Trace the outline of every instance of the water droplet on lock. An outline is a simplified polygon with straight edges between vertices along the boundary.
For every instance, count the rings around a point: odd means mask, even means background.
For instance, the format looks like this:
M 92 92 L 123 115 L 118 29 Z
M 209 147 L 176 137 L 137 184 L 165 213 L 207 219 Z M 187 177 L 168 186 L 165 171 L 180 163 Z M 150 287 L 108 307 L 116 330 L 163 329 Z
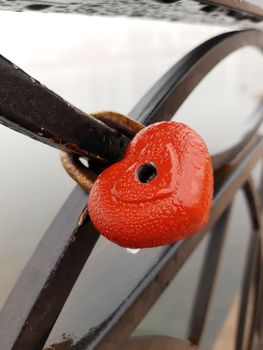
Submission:
M 138 253 L 141 249 L 134 249 L 126 248 L 126 251 L 129 253 L 134 255 Z

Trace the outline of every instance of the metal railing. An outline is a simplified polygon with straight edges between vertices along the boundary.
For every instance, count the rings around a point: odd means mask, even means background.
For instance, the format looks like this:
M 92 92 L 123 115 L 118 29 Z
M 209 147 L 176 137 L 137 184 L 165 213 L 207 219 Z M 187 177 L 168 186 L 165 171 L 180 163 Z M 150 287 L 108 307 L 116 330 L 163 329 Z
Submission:
M 250 349 L 256 341 L 262 345 L 263 306 L 262 284 L 263 280 L 262 251 L 262 193 L 256 192 L 251 176 L 252 170 L 263 156 L 263 138 L 256 133 L 263 120 L 263 105 L 260 101 L 257 111 L 257 117 L 244 137 L 234 147 L 223 153 L 212 156 L 215 180 L 215 193 L 209 223 L 205 229 L 192 237 L 169 246 L 159 260 L 139 282 L 136 287 L 103 324 L 97 326 L 92 336 L 82 343 L 82 349 L 138 349 L 141 343 L 144 349 L 159 349 L 164 342 L 175 349 L 190 349 L 199 345 L 203 334 L 221 255 L 231 213 L 231 205 L 237 192 L 242 188 L 245 194 L 253 228 L 250 238 L 242 289 L 235 349 Z M 76 187 L 59 212 L 47 231 L 27 264 L 0 313 L 0 350 L 31 350 L 42 349 L 85 263 L 89 263 L 88 259 L 99 237 L 88 217 L 80 226 L 77 221 L 87 201 L 87 196 L 80 187 Z M 128 137 L 78 110 L 54 94 L 3 58 L 0 58 L 0 121 L 7 126 L 48 144 L 91 159 L 90 166 L 97 173 L 114 161 L 121 157 L 129 141 Z M 169 120 L 202 79 L 222 60 L 229 54 L 243 46 L 253 46 L 263 49 L 263 33 L 259 31 L 249 30 L 223 34 L 205 42 L 185 56 L 164 75 L 131 111 L 130 116 L 146 125 L 161 120 Z M 175 338 L 166 338 L 143 339 L 129 338 L 132 332 L 171 282 L 208 232 L 211 231 L 202 267 L 189 326 L 188 339 L 179 341 Z M 248 307 L 252 295 L 252 308 Z M 30 106 L 24 102 L 30 100 Z

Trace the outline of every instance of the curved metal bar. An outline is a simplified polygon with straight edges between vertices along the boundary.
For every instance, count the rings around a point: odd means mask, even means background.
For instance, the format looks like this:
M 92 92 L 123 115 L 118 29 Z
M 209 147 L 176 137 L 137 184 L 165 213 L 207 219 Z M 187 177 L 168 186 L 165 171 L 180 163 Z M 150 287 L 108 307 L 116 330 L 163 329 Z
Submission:
M 92 113 L 91 116 L 104 123 L 110 127 L 118 131 L 130 139 L 138 132 L 144 128 L 144 125 L 135 120 L 128 117 L 119 113 L 107 111 L 102 111 L 104 112 L 100 112 Z
M 6 59 L 0 55 L 0 123 L 40 141 L 61 149 L 94 159 L 100 162 L 113 162 L 121 158 L 129 142 L 129 138 L 71 105 L 42 85 Z M 134 118 L 147 124 L 157 121 L 170 119 L 183 102 L 196 86 L 208 73 L 213 67 L 230 53 L 243 46 L 250 45 L 261 48 L 263 47 L 263 35 L 260 31 L 250 30 L 249 31 L 226 33 L 209 40 L 190 52 L 161 78 L 130 113 Z M 226 162 L 226 158 L 221 156 L 220 160 L 215 162 L 215 169 L 219 167 Z M 247 143 L 248 135 L 237 145 L 240 147 Z M 231 151 L 231 156 L 236 155 L 236 149 Z M 231 157 L 229 152 L 227 158 Z M 255 132 L 255 129 L 249 131 Z
M 111 344 L 113 350 L 126 339 L 129 334 L 133 331 L 145 315 L 163 292 L 204 237 L 206 232 L 212 227 L 232 201 L 236 193 L 245 182 L 250 173 L 258 161 L 263 155 L 263 139 L 259 138 L 252 142 L 249 148 L 244 153 L 242 158 L 239 163 L 225 173 L 222 173 L 217 180 L 222 185 L 218 189 L 215 195 L 209 223 L 206 229 L 186 240 L 175 243 L 143 280 L 131 294 L 126 302 L 115 312 L 114 316 L 105 327 L 91 345 L 96 346 L 98 350 L 105 349 L 106 344 Z
M 72 221 L 83 208 L 86 197 L 80 189 L 76 189 L 72 197 L 65 205 L 44 237 L 18 281 L 0 314 L 0 347 L 7 350 L 25 349 L 29 350 L 38 349 L 43 346 L 48 335 L 65 302 L 67 296 L 74 284 L 98 237 L 87 217 L 81 225 L 73 225 Z M 125 301 L 101 331 L 93 340 L 93 345 L 100 343 L 99 347 L 111 340 L 116 345 L 125 340 L 130 333 L 157 299 L 185 262 L 205 235 L 205 230 L 189 239 L 172 245 L 168 251 Z M 162 82 L 160 95 L 155 90 L 156 98 L 163 109 L 169 115 L 172 104 L 172 93 L 186 98 L 195 85 L 201 79 L 198 75 L 204 76 L 206 71 L 212 68 L 208 61 L 211 60 L 214 65 L 228 53 L 239 47 L 248 43 L 262 47 L 263 36 L 260 32 L 252 31 L 241 33 L 224 34 L 204 44 L 186 56 L 176 68 L 181 72 L 173 75 L 181 77 L 176 85 L 172 79 L 167 79 L 168 89 Z M 259 158 L 263 156 L 263 139 L 255 139 L 244 152 L 238 162 L 225 172 L 217 176 L 217 187 L 209 224 L 207 229 L 211 228 L 231 202 L 236 192 L 244 182 Z M 154 115 L 150 110 L 144 113 L 144 117 L 148 124 L 154 120 Z M 36 282 L 32 283 L 41 257 L 44 271 L 37 271 L 39 275 Z M 85 226 L 87 241 L 81 248 L 81 241 L 86 239 L 80 234 L 74 235 L 75 228 L 84 233 Z M 64 272 L 69 263 L 73 265 L 69 279 Z M 64 289 L 61 297 L 58 284 L 63 285 Z M 47 262 L 46 258 L 52 250 L 52 259 Z M 18 307 L 20 311 L 20 317 L 16 317 Z M 102 135 L 96 135 L 99 142 Z M 77 238 L 71 245 L 72 237 Z M 235 37 L 239 44 L 234 44 Z M 21 295 L 24 301 L 21 306 Z M 68 221 L 70 226 L 64 226 Z M 160 96 L 165 100 L 163 104 Z
M 251 177 L 250 176 L 244 185 L 244 190 L 253 226 L 253 231 L 251 235 L 243 282 L 242 293 L 238 321 L 238 326 L 236 336 L 236 350 L 247 350 L 251 348 L 252 340 L 255 333 L 256 322 L 258 318 L 260 311 L 259 307 L 262 284 L 262 277 L 260 269 L 262 259 L 260 255 L 261 229 L 262 225 L 260 215 L 259 199 Z M 221 216 L 210 235 L 210 239 L 204 260 L 200 279 L 199 280 L 189 329 L 189 334 L 188 339 L 194 344 L 199 344 L 205 324 L 205 322 L 208 312 L 209 303 L 212 295 L 212 291 L 218 265 L 220 254 L 226 233 L 228 219 L 230 212 L 228 210 Z M 249 297 L 253 294 L 251 303 Z
M 186 99 L 195 88 L 214 67 L 228 55 L 240 48 L 246 46 L 252 46 L 261 49 L 263 48 L 263 32 L 254 30 L 249 30 L 245 31 L 236 31 L 219 35 L 205 42 L 193 50 L 185 56 L 162 76 L 145 95 L 131 111 L 129 115 L 145 125 L 152 123 L 171 119 Z M 262 110 L 262 103 L 260 103 L 257 110 L 257 117 L 254 119 L 255 123 L 251 128 L 234 147 L 221 154 L 213 156 L 213 166 L 215 170 L 220 168 L 237 155 L 241 148 L 243 148 L 255 133 L 261 124 L 263 115 Z
M 88 193 L 89 193 L 96 179 L 97 175 L 87 167 L 83 164 L 81 162 L 77 155 L 72 154 L 65 152 L 61 152 L 60 156 L 62 164 L 64 168 L 70 177 L 77 182 L 80 187 Z
M 213 170 L 217 170 L 224 166 L 235 159 L 240 153 L 242 149 L 244 149 L 249 142 L 255 135 L 257 131 L 261 125 L 263 121 L 263 101 L 261 101 L 258 105 L 252 116 L 251 120 L 253 120 L 253 122 L 251 126 L 245 133 L 241 139 L 232 147 L 225 151 L 221 153 L 216 154 L 212 156 Z
M 252 46 L 263 49 L 263 32 L 254 30 L 247 30 L 245 31 L 237 31 L 225 33 L 212 38 L 194 49 L 185 56 L 165 73 L 153 86 L 136 105 L 130 112 L 130 116 L 142 123 L 147 124 L 171 119 L 175 113 L 193 90 L 216 65 L 231 53 L 244 46 Z
M 6 350 L 10 349 L 17 350 L 37 350 L 42 349 L 49 334 L 70 292 L 93 248 L 99 236 L 89 220 L 79 221 L 79 215 L 86 204 L 87 198 L 86 194 L 80 187 L 76 187 L 59 212 L 38 245 L 15 285 L 0 313 L 0 350 Z
M 24 348 L 28 350 L 37 349 L 44 345 L 46 339 L 70 291 L 98 236 L 95 232 L 90 239 L 92 230 L 88 218 L 81 228 L 82 233 L 74 235 L 77 224 L 72 225 L 72 216 L 76 216 L 85 202 L 86 197 L 81 190 L 77 189 L 72 197 L 58 215 L 47 234 L 43 238 L 8 299 L 0 314 L 0 346 L 7 350 L 11 349 L 16 350 Z M 104 344 L 110 340 L 115 344 L 124 341 L 174 277 L 205 235 L 205 230 L 187 240 L 174 244 L 132 293 L 126 301 L 117 311 L 93 341 L 97 343 L 103 339 Z M 224 172 L 218 180 L 222 185 L 215 195 L 210 221 L 206 230 L 211 228 L 231 202 L 236 192 L 244 182 L 256 163 L 263 155 L 263 139 L 257 139 L 246 151 L 239 163 L 235 166 L 225 176 Z M 70 280 L 65 272 L 66 267 L 72 273 Z M 36 272 L 39 276 L 39 282 L 35 283 Z M 23 295 L 23 305 L 21 305 L 21 295 Z M 16 317 L 18 307 L 20 316 Z M 72 237 L 76 238 L 72 245 Z M 87 242 L 83 245 L 83 239 Z M 49 258 L 47 262 L 47 254 L 49 254 Z M 37 270 L 41 265 L 41 271 Z M 12 324 L 12 332 L 9 331 Z
M 161 77 L 148 92 L 131 111 L 130 115 L 143 123 L 140 123 L 114 112 L 100 112 L 91 114 L 91 116 L 101 121 L 110 127 L 118 131 L 127 137 L 131 138 L 137 132 L 143 128 L 143 124 L 147 124 L 163 120 L 169 120 L 178 109 L 188 96 L 205 76 L 223 59 L 229 54 L 241 47 L 250 45 L 263 49 L 263 32 L 252 30 L 247 31 L 242 31 L 226 33 L 211 39 L 200 45 L 185 56 Z M 263 100 L 261 100 L 253 114 L 253 122 L 251 126 L 234 146 L 221 153 L 212 156 L 213 170 L 217 170 L 234 159 L 253 137 L 263 121 Z M 67 162 L 63 162 L 66 166 L 66 170 L 84 189 L 89 191 L 91 181 L 85 181 L 85 173 L 89 172 L 80 162 L 77 157 L 67 157 Z M 62 158 L 66 160 L 66 154 Z
M 216 280 L 218 270 L 226 236 L 231 213 L 232 205 L 230 205 L 221 216 L 214 226 L 210 234 L 208 245 L 204 256 L 200 275 L 191 313 L 188 337 L 191 343 L 197 345 L 200 343 L 203 332 L 208 314 L 210 304 Z

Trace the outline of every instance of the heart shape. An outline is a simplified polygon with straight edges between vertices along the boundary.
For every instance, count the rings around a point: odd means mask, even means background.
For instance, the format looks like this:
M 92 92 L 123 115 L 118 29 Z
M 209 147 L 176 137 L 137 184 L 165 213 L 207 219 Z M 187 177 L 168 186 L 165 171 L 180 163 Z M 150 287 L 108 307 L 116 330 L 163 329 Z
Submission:
M 108 168 L 99 175 L 89 195 L 88 206 L 89 215 L 96 229 L 103 235 L 120 246 L 132 248 L 146 248 L 169 244 L 194 234 L 207 224 L 213 196 L 213 173 L 211 161 L 206 145 L 200 136 L 192 129 L 184 124 L 171 121 L 153 124 L 137 133 L 130 143 L 122 160 Z

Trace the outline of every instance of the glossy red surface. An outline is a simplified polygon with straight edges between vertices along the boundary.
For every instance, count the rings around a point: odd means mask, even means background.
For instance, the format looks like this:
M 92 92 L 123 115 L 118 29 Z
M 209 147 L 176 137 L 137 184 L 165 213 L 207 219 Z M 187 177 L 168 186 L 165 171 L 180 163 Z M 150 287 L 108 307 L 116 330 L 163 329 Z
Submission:
M 182 123 L 170 122 L 162 122 L 151 125 L 139 132 L 130 143 L 122 160 L 106 169 L 97 179 L 90 193 L 88 207 L 91 220 L 101 234 L 121 246 L 132 248 L 146 248 L 168 244 L 184 238 L 195 233 L 207 224 L 213 193 L 213 174 L 210 156 L 203 140 L 194 130 Z M 140 174 L 140 169 L 145 163 L 149 173 Z

